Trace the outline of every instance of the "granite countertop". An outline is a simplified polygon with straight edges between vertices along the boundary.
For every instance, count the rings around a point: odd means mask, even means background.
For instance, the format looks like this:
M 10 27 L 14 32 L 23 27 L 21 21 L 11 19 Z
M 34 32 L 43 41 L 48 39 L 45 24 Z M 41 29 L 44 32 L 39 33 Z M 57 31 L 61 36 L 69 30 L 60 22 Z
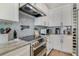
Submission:
M 11 41 L 8 42 L 8 43 L 1 45 L 0 43 L 0 55 L 3 55 L 14 50 L 22 47 L 28 44 L 31 44 L 28 42 L 26 42 L 22 40 L 18 39 L 19 40 L 16 39 Z

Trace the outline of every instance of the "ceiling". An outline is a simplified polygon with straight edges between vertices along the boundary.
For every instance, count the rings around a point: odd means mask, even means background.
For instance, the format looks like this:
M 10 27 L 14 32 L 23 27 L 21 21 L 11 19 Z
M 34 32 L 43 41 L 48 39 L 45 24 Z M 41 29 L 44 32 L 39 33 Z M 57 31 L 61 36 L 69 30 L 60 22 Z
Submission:
M 46 7 L 47 5 L 48 9 L 52 9 L 58 7 L 68 4 L 71 4 L 69 3 L 46 3 Z

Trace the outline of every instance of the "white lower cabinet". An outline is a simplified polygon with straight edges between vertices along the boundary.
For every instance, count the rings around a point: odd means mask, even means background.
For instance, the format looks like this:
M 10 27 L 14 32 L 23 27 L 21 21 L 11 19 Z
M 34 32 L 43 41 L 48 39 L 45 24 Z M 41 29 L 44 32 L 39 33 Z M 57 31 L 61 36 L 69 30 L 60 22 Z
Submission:
M 61 46 L 60 39 L 60 35 L 53 35 L 53 39 L 54 45 L 54 49 L 61 50 Z
M 72 53 L 72 36 L 70 35 L 64 35 L 63 39 L 62 48 L 63 46 L 62 51 Z
M 54 49 L 55 49 L 66 52 L 72 53 L 72 36 L 70 35 L 63 35 L 63 37 L 62 37 L 59 35 L 55 35 L 54 38 Z
M 50 47 L 50 43 L 49 36 L 47 36 L 47 54 L 51 51 Z
M 49 35 L 47 41 L 47 55 L 53 48 L 53 44 L 54 44 L 53 40 L 53 36 L 51 35 Z
M 48 36 L 48 40 L 47 47 L 48 53 L 53 49 L 61 50 L 60 37 L 60 35 L 50 35 Z
M 72 36 L 70 35 L 63 35 L 63 37 L 60 35 L 49 35 L 48 43 L 47 47 L 48 45 L 47 49 L 49 53 L 52 49 L 55 49 L 66 52 L 72 53 Z
M 30 56 L 30 44 L 27 45 L 22 47 L 10 52 L 6 54 L 3 55 L 6 56 Z
M 59 35 L 60 36 L 56 35 L 55 34 L 54 43 L 54 49 L 56 49 L 62 51 L 72 53 L 72 36 L 70 35 L 63 35 L 63 37 L 62 37 Z
M 49 39 L 50 41 L 50 49 L 51 51 L 54 47 L 54 40 L 53 42 L 54 38 L 53 40 L 53 35 L 50 35 Z

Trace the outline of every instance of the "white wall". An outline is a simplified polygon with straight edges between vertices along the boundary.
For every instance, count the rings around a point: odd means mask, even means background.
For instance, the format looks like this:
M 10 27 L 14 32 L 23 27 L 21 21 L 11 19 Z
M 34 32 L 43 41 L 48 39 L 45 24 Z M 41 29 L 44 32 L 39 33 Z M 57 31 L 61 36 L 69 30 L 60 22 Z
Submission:
M 32 35 L 34 35 L 34 19 L 30 17 L 20 13 L 19 15 L 20 23 L 15 23 L 11 26 L 17 31 L 18 35 L 17 33 L 18 37 L 22 37 Z M 20 25 L 27 25 L 25 26 L 29 25 L 31 27 L 29 29 L 27 28 L 23 30 L 22 31 Z

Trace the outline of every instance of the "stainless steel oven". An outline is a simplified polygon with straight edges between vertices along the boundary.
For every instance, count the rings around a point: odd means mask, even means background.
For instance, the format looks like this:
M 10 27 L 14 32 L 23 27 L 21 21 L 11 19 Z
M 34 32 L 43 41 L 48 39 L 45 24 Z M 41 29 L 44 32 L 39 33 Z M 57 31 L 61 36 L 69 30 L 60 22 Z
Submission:
M 46 56 L 47 52 L 46 49 L 47 51 L 46 44 L 46 40 L 42 38 L 38 38 L 33 44 L 32 42 L 31 49 L 31 55 L 34 56 Z

